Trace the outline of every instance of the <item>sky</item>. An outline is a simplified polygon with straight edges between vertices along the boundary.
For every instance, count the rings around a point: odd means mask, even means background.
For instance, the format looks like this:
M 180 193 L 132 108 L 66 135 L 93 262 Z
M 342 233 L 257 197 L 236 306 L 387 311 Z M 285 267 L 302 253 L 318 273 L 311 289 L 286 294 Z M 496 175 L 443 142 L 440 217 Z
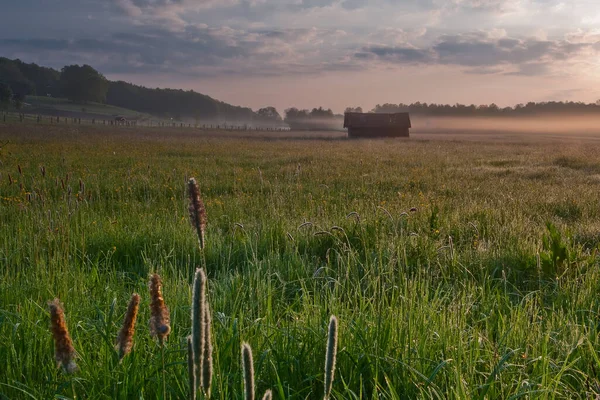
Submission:
M 377 104 L 417 102 L 513 105 L 530 101 L 568 100 L 594 102 L 600 99 L 600 8 L 595 0 L 170 0 L 0 0 L 3 15 L 0 27 L 0 55 L 58 68 L 68 64 L 90 64 L 111 80 L 122 80 L 150 87 L 192 89 L 223 101 L 256 109 L 273 105 L 281 112 L 288 107 L 309 108 L 321 106 L 341 112 L 347 107 L 360 106 L 369 111 Z

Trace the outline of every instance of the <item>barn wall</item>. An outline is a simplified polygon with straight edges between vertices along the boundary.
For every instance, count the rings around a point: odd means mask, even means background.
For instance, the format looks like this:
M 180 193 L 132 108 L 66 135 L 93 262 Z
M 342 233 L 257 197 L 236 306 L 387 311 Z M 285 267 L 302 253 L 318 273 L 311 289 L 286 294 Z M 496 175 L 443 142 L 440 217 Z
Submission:
M 360 137 L 366 138 L 385 137 L 409 137 L 409 128 L 401 127 L 392 127 L 372 128 L 352 127 L 348 127 L 348 136 L 357 138 Z

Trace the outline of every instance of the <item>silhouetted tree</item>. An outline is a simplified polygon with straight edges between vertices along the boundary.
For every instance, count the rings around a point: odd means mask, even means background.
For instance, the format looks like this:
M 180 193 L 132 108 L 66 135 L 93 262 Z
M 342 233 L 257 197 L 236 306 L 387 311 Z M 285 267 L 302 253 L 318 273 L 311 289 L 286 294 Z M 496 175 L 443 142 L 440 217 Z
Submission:
M 363 111 L 362 107 L 359 106 L 359 107 L 352 108 L 354 107 L 348 107 L 345 109 L 345 113 L 362 113 Z
M 310 115 L 311 118 L 330 118 L 334 117 L 334 112 L 330 109 L 325 109 L 322 107 L 318 107 L 320 108 L 313 108 L 309 115 Z
M 89 65 L 70 65 L 63 68 L 61 74 L 60 82 L 63 95 L 73 102 L 105 102 L 109 84 L 104 76 Z
M 10 103 L 11 99 L 12 99 L 13 93 L 9 85 L 5 83 L 0 83 L 0 107 L 5 108 L 7 108 Z
M 282 119 L 275 107 L 269 106 L 270 107 L 265 107 L 258 110 L 257 113 L 258 118 L 261 120 L 269 122 L 280 122 L 283 120 Z
M 11 61 L 5 58 L 0 58 L 0 82 L 7 84 L 11 89 L 13 94 L 18 94 L 24 97 L 35 92 L 34 84 L 22 73 L 17 63 Z
M 293 129 L 299 129 L 303 130 L 312 129 L 339 129 L 342 122 L 337 120 L 343 117 L 341 116 L 336 116 L 331 109 L 326 109 L 322 107 L 317 108 L 313 108 L 310 112 L 306 109 L 300 110 L 294 107 L 285 110 L 285 122 Z

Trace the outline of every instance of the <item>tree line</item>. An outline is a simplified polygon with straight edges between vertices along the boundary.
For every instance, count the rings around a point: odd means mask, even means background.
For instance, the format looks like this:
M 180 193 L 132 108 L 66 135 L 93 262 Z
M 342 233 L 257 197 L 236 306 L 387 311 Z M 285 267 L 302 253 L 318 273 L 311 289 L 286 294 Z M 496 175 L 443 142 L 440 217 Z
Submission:
M 396 104 L 386 103 L 377 105 L 367 113 L 392 113 L 407 112 L 412 115 L 428 117 L 510 117 L 544 115 L 600 115 L 600 100 L 594 103 L 590 103 L 567 101 L 529 102 L 525 104 L 518 104 L 512 107 L 500 107 L 493 103 L 488 105 L 442 104 L 416 102 L 411 104 L 400 103 Z M 285 121 L 290 127 L 300 129 L 312 129 L 316 127 L 322 129 L 329 127 L 340 128 L 333 123 L 339 124 L 339 120 L 344 116 L 334 114 L 332 110 L 320 107 L 310 110 L 293 107 L 285 110 Z M 360 107 L 349 107 L 345 109 L 345 113 L 351 112 L 360 113 L 366 112 Z
M 264 107 L 255 112 L 250 108 L 231 105 L 192 90 L 149 88 L 121 81 L 110 81 L 99 72 L 89 65 L 67 65 L 59 71 L 54 69 L 0 57 L 0 106 L 6 108 L 12 103 L 19 109 L 28 95 L 46 96 L 65 98 L 73 102 L 84 104 L 93 102 L 106 104 L 125 108 L 159 117 L 180 120 L 186 119 L 207 122 L 254 122 L 258 124 L 276 126 L 284 124 L 282 118 L 274 107 Z
M 594 103 L 590 103 L 567 101 L 529 102 L 525 104 L 518 104 L 512 107 L 500 107 L 493 103 L 488 105 L 475 105 L 453 104 L 455 105 L 416 102 L 411 104 L 392 104 L 388 103 L 380 105 L 376 105 L 370 112 L 377 113 L 387 113 L 408 112 L 415 115 L 433 116 L 464 117 L 474 117 L 521 116 L 547 114 L 563 115 L 567 114 L 571 115 L 592 114 L 600 115 L 600 100 Z M 352 109 L 347 109 L 347 111 L 352 111 Z

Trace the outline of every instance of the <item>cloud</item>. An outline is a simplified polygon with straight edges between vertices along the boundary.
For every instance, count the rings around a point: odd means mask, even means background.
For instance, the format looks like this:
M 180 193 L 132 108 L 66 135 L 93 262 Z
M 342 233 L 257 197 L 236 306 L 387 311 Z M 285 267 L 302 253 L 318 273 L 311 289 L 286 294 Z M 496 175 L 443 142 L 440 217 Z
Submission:
M 485 11 L 489 11 L 499 13 L 509 12 L 517 9 L 519 5 L 519 0 L 454 0 L 453 2 L 457 8 L 460 8 L 468 10 Z
M 428 63 L 432 60 L 433 55 L 431 51 L 427 50 L 423 50 L 416 48 L 402 47 L 376 46 L 364 47 L 360 52 L 356 53 L 356 57 L 364 59 L 368 59 L 372 57 L 395 63 L 409 64 Z
M 517 70 L 510 72 L 506 72 L 505 75 L 520 76 L 538 76 L 543 75 L 549 72 L 550 68 L 549 63 L 539 62 L 533 62 L 529 63 L 523 64 L 517 66 Z
M 345 36 L 345 31 L 312 28 L 308 29 L 264 30 L 246 31 L 226 27 L 212 28 L 205 26 L 197 27 L 187 26 L 183 32 L 175 32 L 158 28 L 139 29 L 135 32 L 122 32 L 91 39 L 0 39 L 0 50 L 8 57 L 19 57 L 46 65 L 60 67 L 66 63 L 88 63 L 106 74 L 129 73 L 160 73 L 198 77 L 226 75 L 262 76 L 306 74 L 316 74 L 326 71 L 356 70 L 356 66 L 343 60 L 344 52 L 335 47 L 336 40 Z
M 376 46 L 366 46 L 354 54 L 358 60 L 373 59 L 388 63 L 405 64 L 453 65 L 467 68 L 467 72 L 480 74 L 485 73 L 497 73 L 503 71 L 511 74 L 528 76 L 546 74 L 554 64 L 574 62 L 579 57 L 598 51 L 600 41 L 590 41 L 590 36 L 578 35 L 579 40 L 574 40 L 572 35 L 560 40 L 540 40 L 536 38 L 514 38 L 491 34 L 484 32 L 473 32 L 464 34 L 442 35 L 435 40 L 433 44 L 427 47 L 388 46 L 384 45 Z M 582 36 L 588 40 L 580 40 Z
M 113 0 L 114 3 L 117 7 L 128 15 L 132 17 L 139 17 L 141 16 L 143 12 L 141 8 L 134 3 L 133 0 Z
M 131 18 L 133 23 L 140 25 L 153 26 L 159 26 L 165 29 L 173 31 L 183 31 L 188 25 L 192 24 L 185 16 L 192 15 L 205 9 L 223 7 L 229 7 L 240 4 L 238 0 L 110 0 L 117 10 L 121 12 L 125 16 Z

